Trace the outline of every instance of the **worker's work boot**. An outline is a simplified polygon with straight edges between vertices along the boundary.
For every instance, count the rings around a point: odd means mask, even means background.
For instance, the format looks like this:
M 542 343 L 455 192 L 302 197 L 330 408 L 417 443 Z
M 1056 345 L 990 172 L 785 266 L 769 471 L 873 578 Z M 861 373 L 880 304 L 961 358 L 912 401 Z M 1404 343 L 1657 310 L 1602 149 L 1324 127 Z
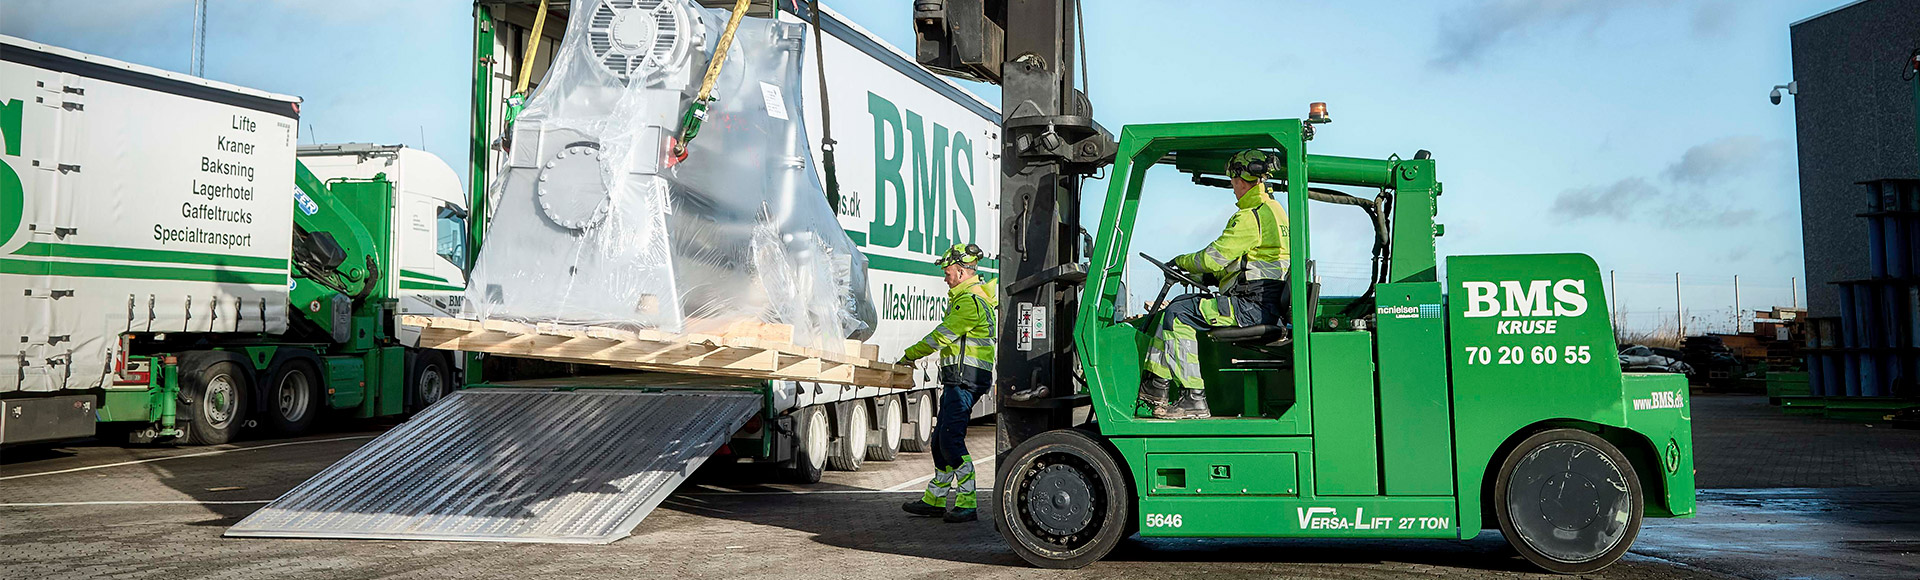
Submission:
M 1154 417 L 1162 419 L 1191 419 L 1210 418 L 1211 414 L 1204 393 L 1197 389 L 1186 389 L 1180 398 L 1172 404 L 1154 408 Z
M 908 513 L 916 516 L 937 517 L 941 517 L 946 516 L 946 511 L 943 507 L 931 505 L 919 499 L 915 499 L 907 502 L 902 505 L 902 509 Z
M 1147 373 L 1143 378 L 1138 397 L 1138 401 L 1141 406 L 1156 409 L 1167 406 L 1169 399 L 1169 393 L 1171 386 L 1170 380 Z
M 945 513 L 942 520 L 947 523 L 961 523 L 977 521 L 977 514 L 975 508 L 956 508 Z

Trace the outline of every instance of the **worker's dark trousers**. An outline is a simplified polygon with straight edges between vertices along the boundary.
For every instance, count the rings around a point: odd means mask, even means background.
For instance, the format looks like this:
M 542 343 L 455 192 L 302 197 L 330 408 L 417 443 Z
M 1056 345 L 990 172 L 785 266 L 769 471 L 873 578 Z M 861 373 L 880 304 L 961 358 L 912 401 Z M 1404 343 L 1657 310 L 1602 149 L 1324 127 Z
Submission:
M 975 490 L 975 471 L 965 444 L 966 429 L 974 405 L 991 387 L 991 371 L 963 366 L 942 367 L 941 374 L 943 388 L 932 443 L 936 469 L 921 499 L 923 503 L 936 507 L 948 507 L 950 494 L 953 509 L 974 509 L 978 505 Z
M 943 386 L 932 443 L 935 465 L 937 469 L 951 469 L 959 466 L 969 454 L 965 442 L 966 430 L 975 403 L 989 391 L 991 384 L 991 372 L 976 368 L 961 366 L 943 367 L 940 373 Z

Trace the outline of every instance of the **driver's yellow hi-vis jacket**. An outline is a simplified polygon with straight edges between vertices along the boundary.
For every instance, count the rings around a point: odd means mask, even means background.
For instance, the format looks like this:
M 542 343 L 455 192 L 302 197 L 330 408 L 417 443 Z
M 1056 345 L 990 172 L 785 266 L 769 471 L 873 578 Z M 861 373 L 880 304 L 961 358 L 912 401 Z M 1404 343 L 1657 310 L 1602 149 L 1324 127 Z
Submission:
M 1290 259 L 1290 227 L 1286 211 L 1268 193 L 1263 183 L 1240 197 L 1236 204 L 1237 208 L 1221 235 L 1203 250 L 1174 257 L 1173 264 L 1190 272 L 1211 274 L 1218 278 L 1222 292 L 1230 291 L 1241 281 L 1285 279 Z

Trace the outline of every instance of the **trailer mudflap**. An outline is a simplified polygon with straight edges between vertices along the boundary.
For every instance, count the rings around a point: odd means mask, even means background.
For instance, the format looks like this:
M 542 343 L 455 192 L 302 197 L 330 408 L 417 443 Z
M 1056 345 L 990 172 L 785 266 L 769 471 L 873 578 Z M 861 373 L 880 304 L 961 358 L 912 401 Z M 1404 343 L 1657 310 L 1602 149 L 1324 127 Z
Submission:
M 744 390 L 671 390 L 664 392 L 488 388 L 460 391 L 376 439 L 227 530 L 225 536 L 568 543 L 609 543 L 624 537 L 761 407 L 761 394 Z

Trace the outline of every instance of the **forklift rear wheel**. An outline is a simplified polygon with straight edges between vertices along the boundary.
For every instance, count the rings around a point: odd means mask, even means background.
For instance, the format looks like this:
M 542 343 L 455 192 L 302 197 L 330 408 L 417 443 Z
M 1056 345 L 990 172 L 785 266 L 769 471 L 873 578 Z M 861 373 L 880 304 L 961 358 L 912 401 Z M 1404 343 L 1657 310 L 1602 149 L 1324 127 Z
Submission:
M 840 430 L 840 436 L 834 449 L 829 457 L 828 466 L 834 470 L 847 471 L 859 471 L 867 454 L 869 429 L 871 424 L 867 407 L 863 402 L 856 401 L 849 404 L 845 423 Z
M 180 398 L 192 411 L 192 421 L 187 430 L 187 442 L 196 445 L 214 445 L 228 443 L 244 424 L 251 384 L 250 375 L 238 364 L 230 360 L 214 359 L 201 359 L 209 362 L 205 366 L 183 373 Z
M 788 472 L 789 478 L 795 482 L 806 484 L 816 483 L 821 479 L 829 451 L 829 429 L 828 420 L 823 407 L 815 406 L 804 408 L 795 413 L 795 446 L 793 463 Z
M 1007 454 L 1008 460 L 995 485 L 996 527 L 1018 555 L 1031 564 L 1043 568 L 1078 569 L 1102 558 L 1126 537 L 1132 517 L 1134 498 L 1128 487 L 1127 475 L 1104 445 L 1085 432 L 1069 429 L 1046 432 L 1031 438 Z
M 267 395 L 273 398 L 268 402 L 270 412 L 268 422 L 275 432 L 285 435 L 301 435 L 311 428 L 322 404 L 323 397 L 318 373 L 311 364 L 302 360 L 290 360 L 281 366 L 269 380 Z
M 1609 442 L 1589 432 L 1573 429 L 1553 429 L 1527 436 L 1505 459 L 1494 484 L 1493 503 L 1500 529 L 1514 549 L 1532 563 L 1555 573 L 1576 574 L 1598 571 L 1620 558 L 1632 545 L 1643 517 L 1643 495 L 1636 473 L 1624 455 Z

